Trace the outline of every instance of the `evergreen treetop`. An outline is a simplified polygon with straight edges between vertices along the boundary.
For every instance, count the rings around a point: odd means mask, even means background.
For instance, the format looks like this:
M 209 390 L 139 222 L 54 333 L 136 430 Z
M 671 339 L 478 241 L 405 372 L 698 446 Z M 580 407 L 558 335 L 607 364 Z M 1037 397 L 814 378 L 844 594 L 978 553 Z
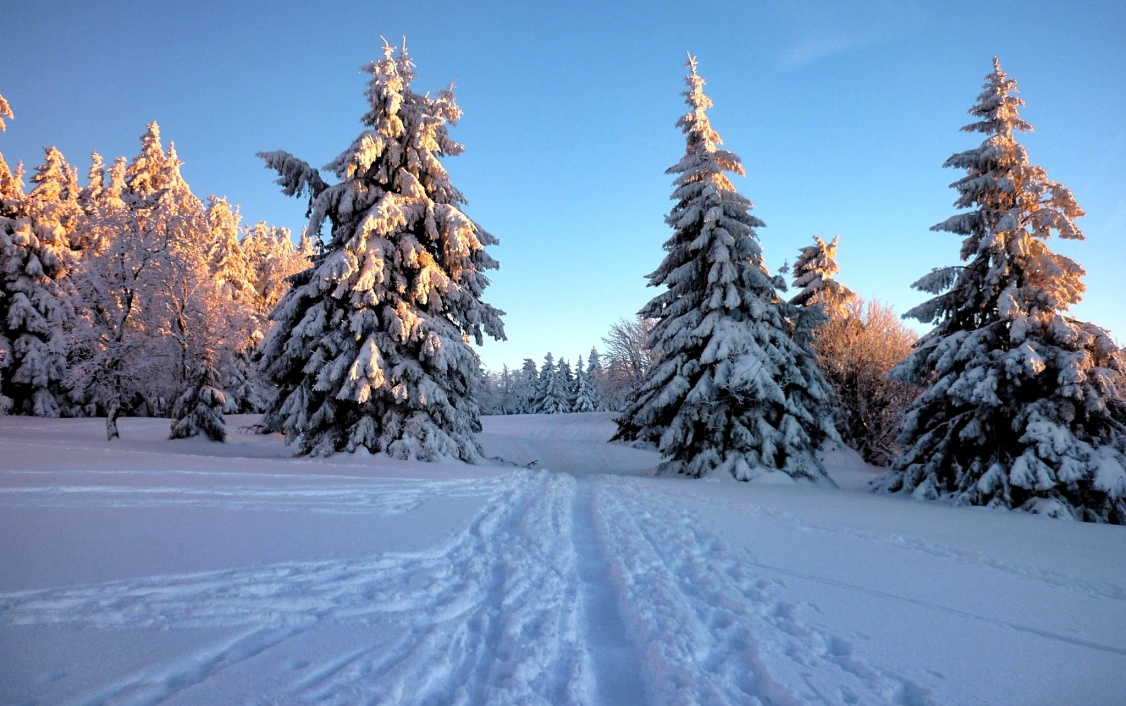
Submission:
M 805 307 L 820 306 L 824 314 L 830 318 L 848 315 L 847 303 L 856 296 L 854 292 L 835 279 L 835 275 L 840 272 L 835 258 L 840 236 L 835 236 L 831 243 L 826 243 L 819 235 L 814 235 L 814 245 L 802 247 L 793 267 L 793 287 L 799 291 L 790 300 L 792 304 Z

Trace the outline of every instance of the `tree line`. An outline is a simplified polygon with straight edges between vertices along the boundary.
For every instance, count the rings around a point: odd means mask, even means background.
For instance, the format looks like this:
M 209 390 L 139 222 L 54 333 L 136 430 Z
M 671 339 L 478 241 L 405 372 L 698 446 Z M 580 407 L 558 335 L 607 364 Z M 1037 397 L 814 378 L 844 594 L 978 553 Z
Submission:
M 275 392 L 253 361 L 254 351 L 269 328 L 268 315 L 288 287 L 287 277 L 309 265 L 315 247 L 308 236 L 295 246 L 288 230 L 263 223 L 241 226 L 237 208 L 215 195 L 201 202 L 183 179 L 174 145 L 163 148 L 157 123 L 151 123 L 141 138 L 141 150 L 131 161 L 121 156 L 108 166 L 95 152 L 84 185 L 80 185 L 76 171 L 56 148 L 46 148 L 44 162 L 34 168 L 26 194 L 21 164 L 13 172 L 0 154 L 0 354 L 0 411 L 41 416 L 106 416 L 108 437 L 118 436 L 116 421 L 121 414 L 176 417 L 174 434 L 223 433 L 214 415 L 201 415 L 200 400 L 218 413 L 264 412 Z M 12 118 L 11 108 L 0 97 L 0 115 Z

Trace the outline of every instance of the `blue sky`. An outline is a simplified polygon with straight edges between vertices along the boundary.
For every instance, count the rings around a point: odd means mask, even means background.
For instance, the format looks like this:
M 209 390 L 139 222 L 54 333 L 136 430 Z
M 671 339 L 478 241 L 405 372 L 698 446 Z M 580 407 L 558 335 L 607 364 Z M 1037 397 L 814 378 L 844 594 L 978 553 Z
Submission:
M 4 24 L 0 88 L 16 115 L 0 138 L 0 149 L 9 163 L 39 164 L 43 146 L 56 145 L 84 177 L 91 152 L 133 158 L 146 124 L 155 119 L 184 162 L 183 173 L 197 195 L 219 194 L 240 205 L 245 222 L 265 220 L 300 232 L 305 204 L 282 196 L 254 153 L 282 148 L 320 166 L 344 150 L 360 130 L 365 76 L 358 68 L 380 55 L 381 35 L 396 43 L 404 34 L 417 67 L 414 90 L 435 92 L 453 81 L 465 116 L 453 132 L 467 152 L 445 162 L 474 219 L 502 241 L 491 252 L 502 264 L 484 298 L 506 311 L 507 343 L 486 343 L 481 357 L 491 369 L 552 353 L 558 358 L 585 355 L 619 317 L 631 317 L 654 293 L 644 278 L 662 259 L 672 179 L 663 172 L 683 154 L 683 138 L 674 124 L 683 111 L 684 53 L 696 54 L 712 101 L 711 122 L 748 170 L 736 184 L 768 226 L 759 233 L 771 269 L 791 260 L 813 237 L 839 235 L 842 282 L 903 312 L 924 298 L 909 285 L 932 268 L 956 263 L 960 239 L 928 228 L 954 213 L 952 183 L 960 174 L 940 167 L 948 155 L 977 145 L 981 137 L 959 132 L 996 53 L 1028 103 L 1022 114 L 1038 131 L 1022 138 L 1033 161 L 1071 189 L 1087 212 L 1084 243 L 1051 243 L 1087 268 L 1087 297 L 1075 312 L 1126 342 L 1123 270 L 1126 254 L 1126 7 L 1120 2 L 707 2 L 260 2 L 0 2 Z

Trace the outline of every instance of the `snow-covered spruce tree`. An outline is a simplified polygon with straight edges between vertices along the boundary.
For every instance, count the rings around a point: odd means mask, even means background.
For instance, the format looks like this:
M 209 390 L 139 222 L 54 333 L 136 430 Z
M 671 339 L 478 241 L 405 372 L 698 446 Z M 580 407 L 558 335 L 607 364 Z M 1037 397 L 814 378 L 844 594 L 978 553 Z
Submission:
M 78 212 L 76 191 L 73 187 L 71 171 L 60 153 L 53 147 L 45 150 L 46 158 L 31 179 L 34 185 L 31 192 L 14 207 L 14 214 L 0 230 L 0 344 L 3 348 L 2 387 L 14 413 L 53 417 L 69 410 L 66 387 L 68 335 L 75 317 L 74 306 L 75 295 L 69 276 L 76 262 L 68 241 Z
M 514 414 L 530 414 L 534 406 L 536 390 L 538 386 L 538 370 L 534 360 L 530 358 L 525 358 L 521 368 L 515 375 L 514 395 L 517 401 L 517 408 Z
M 891 375 L 929 386 L 908 411 L 901 439 L 908 449 L 877 488 L 927 499 L 945 498 L 955 503 L 1009 508 L 1092 521 L 1126 522 L 1126 403 L 1114 388 L 1117 349 L 1104 329 L 1067 317 L 1067 309 L 1081 299 L 1083 269 L 1074 261 L 1050 251 L 1045 242 L 1053 231 L 1066 240 L 1084 238 L 1074 220 L 1084 214 L 1068 188 L 1049 179 L 1043 168 L 1030 164 L 1025 149 L 1015 140 L 1015 133 L 1032 129 L 1017 113 L 1024 102 L 996 59 L 976 103 L 969 112 L 979 120 L 962 129 L 987 136 L 979 147 L 953 155 L 944 166 L 966 170 L 966 175 L 951 185 L 959 194 L 954 206 L 968 209 L 931 228 L 964 236 L 960 266 L 936 269 L 913 286 L 936 296 L 906 313 L 920 321 L 937 324 Z
M 383 58 L 365 68 L 372 76 L 367 93 L 370 106 L 362 121 L 368 128 L 327 167 L 339 181 L 329 186 L 314 168 L 284 152 L 261 153 L 268 166 L 277 170 L 285 193 L 310 195 L 310 233 L 317 235 L 326 219 L 331 222 L 331 237 L 310 268 L 291 278 L 292 286 L 271 315 L 276 324 L 262 345 L 262 369 L 279 385 L 279 398 L 265 420 L 268 427 L 282 430 L 301 454 L 323 455 L 362 448 L 404 459 L 436 460 L 448 456 L 474 462 L 481 454 L 474 435 L 480 430 L 479 407 L 471 395 L 480 361 L 469 340 L 482 344 L 484 334 L 503 340 L 502 312 L 481 301 L 488 280 L 483 272 L 498 265 L 483 249 L 498 242 L 461 211 L 465 199 L 452 184 L 438 158 L 460 154 L 463 147 L 450 139 L 447 129 L 461 114 L 449 90 L 432 97 L 411 91 L 413 67 L 404 48 L 396 58 L 392 47 L 385 45 Z
M 789 300 L 793 304 L 805 307 L 821 306 L 823 312 L 829 319 L 848 316 L 847 303 L 857 295 L 833 277 L 840 271 L 835 259 L 840 236 L 835 236 L 832 242 L 827 244 L 817 235 L 813 235 L 815 244 L 801 248 L 793 268 L 793 286 L 799 292 Z
M 561 358 L 557 365 L 557 373 L 562 394 L 563 407 L 562 412 L 567 413 L 573 411 L 575 388 L 575 377 L 570 365 L 566 359 Z
M 591 381 L 590 375 L 584 368 L 583 358 L 579 356 L 575 369 L 571 411 L 578 413 L 593 412 L 599 410 L 599 404 L 597 392 Z
M 212 441 L 224 442 L 227 435 L 223 410 L 226 405 L 226 400 L 217 378 L 213 363 L 209 360 L 204 360 L 200 365 L 194 384 L 188 388 L 177 402 L 174 412 L 170 435 L 169 439 L 179 439 L 188 438 L 204 434 Z
M 560 414 L 568 411 L 566 390 L 559 370 L 554 361 L 553 355 L 549 352 L 545 357 L 537 378 L 533 401 L 529 412 L 535 414 Z
M 674 207 L 665 220 L 675 232 L 665 244 L 666 258 L 649 277 L 650 286 L 666 288 L 643 308 L 639 315 L 657 320 L 648 339 L 656 359 L 635 398 L 618 420 L 617 439 L 658 441 L 663 470 L 698 477 L 717 471 L 745 481 L 776 470 L 806 482 L 831 483 L 815 454 L 824 439 L 837 439 L 832 425 L 828 389 L 811 350 L 794 337 L 794 321 L 802 318 L 802 310 L 781 300 L 777 290 L 786 284 L 767 273 L 755 229 L 765 225 L 750 213 L 754 205 L 737 192 L 724 172 L 745 173 L 737 156 L 719 147 L 721 141 L 704 112 L 712 103 L 705 95 L 695 59 L 689 56 L 686 99 L 690 111 L 677 122 L 687 138 L 685 157 L 667 171 L 675 175 Z
M 22 202 L 23 196 L 20 168 L 14 175 L 0 152 L 0 247 L 9 242 L 14 234 L 18 212 L 17 204 Z M 0 415 L 9 413 L 14 402 L 3 394 L 3 382 L 5 375 L 5 370 L 11 362 L 11 343 L 5 335 L 5 327 L 0 320 Z M 0 94 L 0 133 L 6 129 L 4 118 L 14 118 L 8 102 Z M 0 287 L 0 312 L 6 311 L 7 293 Z

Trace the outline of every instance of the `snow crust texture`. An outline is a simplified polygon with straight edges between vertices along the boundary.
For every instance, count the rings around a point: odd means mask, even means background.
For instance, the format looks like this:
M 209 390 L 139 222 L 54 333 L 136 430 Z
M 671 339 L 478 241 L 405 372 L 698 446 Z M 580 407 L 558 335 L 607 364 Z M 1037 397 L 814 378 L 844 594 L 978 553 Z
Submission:
M 97 420 L 0 419 L 0 564 L 8 568 L 0 577 L 0 703 L 103 704 L 772 704 L 927 704 L 1030 703 L 1056 685 L 1085 704 L 1112 704 L 1125 685 L 1126 648 L 1121 639 L 1126 573 L 1111 559 L 1123 546 L 1118 528 L 951 507 L 812 486 L 651 477 L 658 454 L 605 443 L 615 427 L 609 414 L 486 418 L 481 443 L 488 455 L 538 460 L 565 470 L 411 462 L 358 454 L 315 460 L 285 458 L 281 438 L 236 434 L 223 446 L 199 438 L 165 442 L 166 420 L 123 420 L 126 442 L 102 442 Z M 830 457 L 824 461 L 841 487 L 863 487 L 863 463 Z

